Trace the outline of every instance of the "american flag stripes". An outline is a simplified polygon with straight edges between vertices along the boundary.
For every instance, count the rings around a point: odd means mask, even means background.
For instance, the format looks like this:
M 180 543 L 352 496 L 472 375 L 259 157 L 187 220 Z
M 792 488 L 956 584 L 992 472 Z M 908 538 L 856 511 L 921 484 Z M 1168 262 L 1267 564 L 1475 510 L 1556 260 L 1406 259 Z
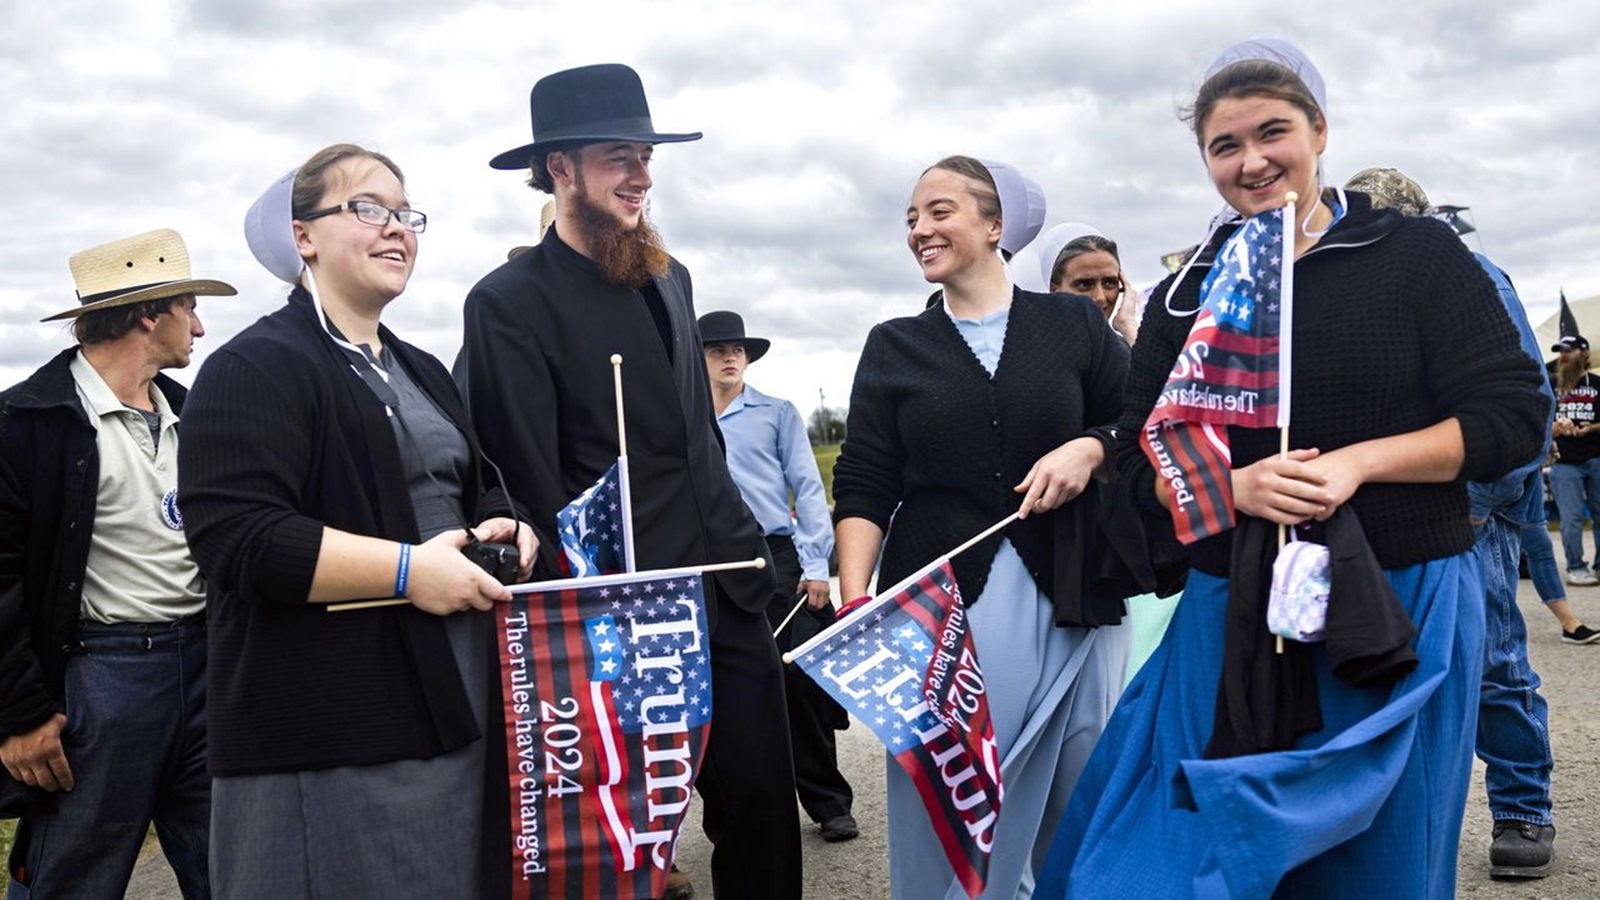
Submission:
M 507 748 L 510 771 L 513 897 L 651 898 L 663 895 L 677 837 L 703 755 L 713 706 L 703 581 L 697 571 L 669 570 L 557 581 L 514 588 L 514 600 L 497 608 Z
M 875 734 L 915 783 L 953 871 L 970 898 L 982 893 L 1001 801 L 999 762 L 982 675 L 950 563 L 945 558 L 898 590 L 880 597 L 795 650 L 794 662 Z
M 1168 490 L 1178 539 L 1186 544 L 1223 532 L 1234 525 L 1230 453 L 1226 427 L 1232 425 L 1252 428 L 1287 427 L 1290 359 L 1287 339 L 1280 344 L 1280 326 L 1290 322 L 1292 290 L 1287 284 L 1285 252 L 1292 254 L 1292 244 L 1285 244 L 1285 226 L 1293 217 L 1280 208 L 1248 219 L 1225 242 L 1201 287 L 1201 307 L 1171 373 L 1144 426 L 1139 443 Z

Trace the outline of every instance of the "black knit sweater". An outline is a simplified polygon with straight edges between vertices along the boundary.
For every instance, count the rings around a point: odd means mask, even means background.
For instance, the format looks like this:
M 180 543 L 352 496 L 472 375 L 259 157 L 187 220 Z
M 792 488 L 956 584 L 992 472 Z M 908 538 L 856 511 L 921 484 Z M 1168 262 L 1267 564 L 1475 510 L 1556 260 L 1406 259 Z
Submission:
M 1454 416 L 1460 423 L 1465 449 L 1460 481 L 1491 481 L 1531 459 L 1541 448 L 1547 403 L 1538 392 L 1540 371 L 1520 348 L 1518 335 L 1486 274 L 1453 232 L 1437 220 L 1405 218 L 1393 210 L 1373 211 L 1365 195 L 1351 192 L 1348 213 L 1295 266 L 1293 395 L 1289 446 L 1327 451 L 1367 440 L 1412 432 Z M 1451 556 L 1473 545 L 1464 484 L 1441 484 L 1365 484 L 1350 499 L 1381 565 L 1393 568 Z M 1136 440 L 1194 322 L 1193 316 L 1171 316 L 1163 302 L 1174 275 L 1153 290 L 1133 354 L 1117 448 L 1118 473 L 1153 527 L 1171 535 L 1171 516 L 1155 499 L 1153 470 Z M 1278 451 L 1278 430 L 1229 427 L 1233 466 L 1238 469 Z M 1199 541 L 1190 549 L 1193 568 L 1215 575 L 1227 575 L 1232 532 Z M 1232 231 L 1219 233 L 1172 296 L 1173 310 L 1194 310 L 1210 255 Z
M 323 527 L 413 543 L 419 536 L 398 445 L 385 409 L 318 325 L 307 295 L 297 289 L 287 306 L 259 320 L 213 354 L 197 375 L 183 415 L 179 489 L 186 535 L 207 581 L 209 644 L 208 700 L 209 764 L 214 776 L 258 774 L 428 758 L 457 749 L 480 736 L 441 618 L 407 606 L 334 613 L 307 599 L 320 552 Z M 381 330 L 382 345 L 418 384 L 478 449 L 453 383 L 438 360 Z M 506 505 L 482 501 L 475 464 L 459 474 L 473 522 Z
M 888 532 L 878 579 L 885 589 L 1017 509 L 1022 496 L 1012 490 L 1041 456 L 1095 427 L 1113 424 L 1119 412 L 1128 359 L 1126 347 L 1091 301 L 1079 296 L 1038 294 L 1015 290 L 998 368 L 992 379 L 940 306 L 874 326 L 868 337 L 854 379 L 846 439 L 834 471 L 835 520 L 860 516 Z M 1002 536 L 1009 537 L 1041 590 L 1052 593 L 1054 512 L 1017 522 L 955 558 L 954 569 L 964 599 L 971 604 L 980 596 Z

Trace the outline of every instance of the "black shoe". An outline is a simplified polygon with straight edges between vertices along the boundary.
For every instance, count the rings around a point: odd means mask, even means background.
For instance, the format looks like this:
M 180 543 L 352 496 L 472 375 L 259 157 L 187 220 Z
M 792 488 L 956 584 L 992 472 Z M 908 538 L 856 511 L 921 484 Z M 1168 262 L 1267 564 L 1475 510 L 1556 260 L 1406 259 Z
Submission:
M 1555 827 L 1502 819 L 1493 824 L 1493 840 L 1490 851 L 1490 877 L 1496 879 L 1520 879 L 1543 878 L 1549 874 L 1555 855 L 1554 847 Z
M 1563 642 L 1582 645 L 1593 643 L 1600 639 L 1600 632 L 1581 624 L 1572 631 L 1563 631 L 1562 638 Z
M 829 818 L 820 823 L 820 834 L 824 841 L 831 842 L 839 842 L 853 839 L 859 836 L 859 830 L 856 820 L 849 814 Z

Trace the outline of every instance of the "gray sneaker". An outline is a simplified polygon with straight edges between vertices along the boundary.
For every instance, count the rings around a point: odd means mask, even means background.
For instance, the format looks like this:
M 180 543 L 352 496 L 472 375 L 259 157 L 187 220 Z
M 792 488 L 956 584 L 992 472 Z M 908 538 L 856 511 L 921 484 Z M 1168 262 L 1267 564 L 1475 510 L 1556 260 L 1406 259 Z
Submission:
M 1577 586 L 1593 586 L 1600 585 L 1600 579 L 1589 568 L 1568 570 L 1565 577 L 1568 585 Z

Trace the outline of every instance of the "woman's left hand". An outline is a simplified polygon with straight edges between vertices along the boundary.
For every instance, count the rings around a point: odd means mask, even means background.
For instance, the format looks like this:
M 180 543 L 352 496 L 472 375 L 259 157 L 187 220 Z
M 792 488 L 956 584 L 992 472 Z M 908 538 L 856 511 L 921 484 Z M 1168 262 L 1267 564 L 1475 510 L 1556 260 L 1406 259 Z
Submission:
M 1022 482 L 1014 487 L 1014 492 L 1024 494 L 1018 518 L 1025 518 L 1030 514 L 1050 511 L 1070 501 L 1083 491 L 1096 469 L 1105 461 L 1104 445 L 1097 438 L 1087 437 L 1069 441 L 1039 459 L 1032 467 Z
M 525 523 L 519 524 L 513 519 L 506 517 L 492 517 L 481 522 L 472 530 L 478 539 L 487 542 L 510 542 L 514 539 L 519 552 L 519 580 L 526 581 L 530 578 L 536 552 L 539 542 L 532 528 Z

